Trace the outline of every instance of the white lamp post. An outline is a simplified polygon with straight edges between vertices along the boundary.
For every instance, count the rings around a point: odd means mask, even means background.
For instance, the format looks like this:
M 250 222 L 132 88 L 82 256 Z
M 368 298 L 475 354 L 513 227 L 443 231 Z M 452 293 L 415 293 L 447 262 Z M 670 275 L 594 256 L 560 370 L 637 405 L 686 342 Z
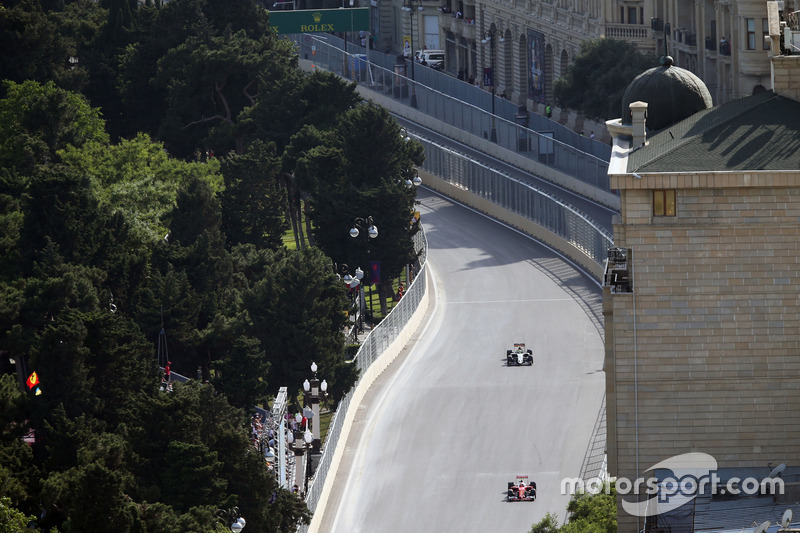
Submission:
M 307 447 L 305 440 L 305 434 L 310 434 L 310 432 L 306 429 L 305 433 L 301 433 L 302 430 L 298 430 L 296 434 L 292 438 L 290 442 L 294 442 L 293 451 L 295 455 L 295 484 L 305 486 L 306 473 L 307 467 L 304 458 Z M 296 418 L 302 419 L 302 415 L 297 414 Z
M 312 439 L 309 443 L 313 443 L 313 450 L 318 453 L 321 447 L 320 420 L 320 401 L 325 395 L 327 388 L 327 384 L 324 380 L 321 384 L 317 376 L 317 372 L 318 368 L 315 362 L 312 362 L 311 367 L 313 375 L 311 380 L 305 380 L 303 386 L 305 393 L 305 403 L 312 405 L 309 414 L 312 422 L 310 435 Z
M 355 219 L 353 226 L 349 232 L 350 236 L 355 239 L 360 236 L 365 227 L 366 229 L 369 239 L 366 239 L 367 247 L 367 259 L 370 264 L 370 257 L 369 240 L 377 238 L 378 234 L 378 229 L 374 222 L 372 217 L 369 216 L 365 219 L 360 217 Z M 356 271 L 357 279 L 361 280 L 364 274 L 359 267 Z M 363 283 L 360 293 L 362 297 L 361 299 L 363 303 L 364 288 L 363 290 Z M 370 290 L 370 310 L 371 308 L 371 292 Z M 363 315 L 363 311 L 359 314 Z

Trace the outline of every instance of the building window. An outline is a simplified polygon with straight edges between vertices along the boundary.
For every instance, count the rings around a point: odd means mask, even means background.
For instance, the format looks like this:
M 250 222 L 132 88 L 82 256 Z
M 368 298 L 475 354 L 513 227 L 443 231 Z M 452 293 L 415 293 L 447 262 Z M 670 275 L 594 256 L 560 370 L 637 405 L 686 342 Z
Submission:
M 628 19 L 627 23 L 630 24 L 637 24 L 637 11 L 636 7 L 629 7 L 628 10 Z
M 676 190 L 655 190 L 653 193 L 653 216 L 676 216 Z
M 756 30 L 755 19 L 751 18 L 747 18 L 746 21 L 747 34 L 746 37 L 746 44 L 747 50 L 755 50 Z
M 769 26 L 768 19 L 762 19 L 763 49 L 768 51 L 771 47 L 771 42 L 769 38 Z

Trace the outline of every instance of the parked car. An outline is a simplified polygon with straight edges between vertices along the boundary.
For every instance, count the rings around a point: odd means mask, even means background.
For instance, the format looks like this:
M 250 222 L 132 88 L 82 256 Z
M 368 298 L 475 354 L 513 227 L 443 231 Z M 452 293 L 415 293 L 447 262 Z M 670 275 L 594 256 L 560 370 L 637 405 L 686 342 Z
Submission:
M 419 63 L 425 66 L 438 70 L 442 70 L 444 66 L 445 54 L 443 50 L 422 50 L 419 56 Z

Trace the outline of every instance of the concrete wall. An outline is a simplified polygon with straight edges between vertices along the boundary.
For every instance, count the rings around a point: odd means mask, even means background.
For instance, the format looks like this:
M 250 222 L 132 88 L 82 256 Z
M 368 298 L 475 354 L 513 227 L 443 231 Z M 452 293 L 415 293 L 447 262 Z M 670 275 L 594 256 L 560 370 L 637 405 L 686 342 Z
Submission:
M 319 533 L 321 525 L 327 512 L 335 512 L 335 509 L 326 509 L 336 477 L 342 461 L 348 438 L 352 430 L 358 408 L 367 392 L 376 380 L 380 376 L 402 351 L 421 325 L 430 305 L 431 301 L 429 280 L 431 276 L 425 275 L 426 286 L 424 294 L 415 312 L 407 324 L 402 330 L 397 337 L 363 374 L 353 393 L 349 407 L 345 415 L 339 439 L 331 460 L 331 465 L 314 514 L 308 529 L 308 533 Z

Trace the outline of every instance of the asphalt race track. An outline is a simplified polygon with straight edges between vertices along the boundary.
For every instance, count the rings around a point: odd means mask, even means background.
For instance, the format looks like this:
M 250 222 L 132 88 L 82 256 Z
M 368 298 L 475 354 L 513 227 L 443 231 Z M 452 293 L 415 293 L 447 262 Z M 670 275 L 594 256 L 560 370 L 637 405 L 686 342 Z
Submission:
M 380 378 L 360 407 L 319 531 L 340 533 L 409 532 L 461 532 L 524 533 L 549 510 L 563 520 L 569 496 L 560 494 L 561 478 L 579 476 L 604 393 L 601 292 L 596 283 L 548 249 L 514 231 L 420 187 L 419 196 L 422 220 L 429 242 L 429 271 L 435 298 L 428 319 L 415 340 Z M 519 474 L 527 475 L 539 485 L 536 502 L 505 502 L 506 483 Z M 506 367 L 505 355 L 515 342 L 524 342 L 535 353 L 532 367 Z

